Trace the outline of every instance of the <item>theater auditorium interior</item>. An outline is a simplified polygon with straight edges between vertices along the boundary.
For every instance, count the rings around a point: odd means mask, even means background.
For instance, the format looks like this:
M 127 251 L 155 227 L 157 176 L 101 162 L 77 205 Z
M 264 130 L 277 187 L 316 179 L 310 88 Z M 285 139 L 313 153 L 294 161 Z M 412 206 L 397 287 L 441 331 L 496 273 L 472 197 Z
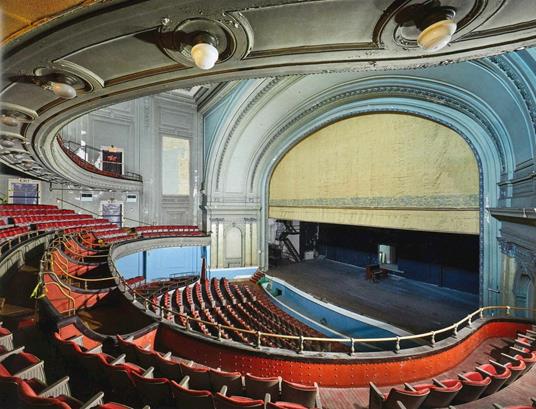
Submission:
M 536 408 L 536 6 L 531 0 L 0 0 L 0 408 L 203 409 L 416 409 L 420 408 L 515 409 Z

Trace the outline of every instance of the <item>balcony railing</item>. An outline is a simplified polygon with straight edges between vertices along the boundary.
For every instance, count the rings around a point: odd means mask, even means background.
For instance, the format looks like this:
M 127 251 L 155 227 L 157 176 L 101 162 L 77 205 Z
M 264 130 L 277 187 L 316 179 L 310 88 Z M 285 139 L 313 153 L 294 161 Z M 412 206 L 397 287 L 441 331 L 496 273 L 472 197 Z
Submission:
M 103 159 L 102 150 L 86 145 L 82 145 L 74 141 L 64 141 L 62 137 L 58 133 L 57 137 L 57 141 L 64 152 L 69 156 L 72 161 L 82 168 L 88 171 L 105 176 L 142 182 L 142 176 L 136 173 L 127 171 L 123 172 L 123 165 L 113 162 L 110 163 L 117 166 L 110 166 L 110 170 L 103 170 L 98 166 L 99 162 L 103 165 L 107 162 Z

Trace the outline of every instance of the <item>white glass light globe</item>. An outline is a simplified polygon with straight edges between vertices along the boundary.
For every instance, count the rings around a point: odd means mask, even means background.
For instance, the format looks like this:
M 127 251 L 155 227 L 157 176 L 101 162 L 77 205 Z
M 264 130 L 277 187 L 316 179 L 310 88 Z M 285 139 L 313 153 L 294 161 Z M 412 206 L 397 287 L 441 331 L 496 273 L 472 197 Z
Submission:
M 11 126 L 13 127 L 19 125 L 19 121 L 17 118 L 7 115 L 1 115 L 0 118 L 0 123 L 2 123 L 4 125 Z
M 5 148 L 11 148 L 15 146 L 15 144 L 14 140 L 8 138 L 0 140 L 0 145 Z
M 215 64 L 219 57 L 219 53 L 217 49 L 213 45 L 206 43 L 198 43 L 192 47 L 191 52 L 192 59 L 193 59 L 196 66 L 201 69 L 206 70 L 211 69 Z
M 452 37 L 456 30 L 457 26 L 453 20 L 449 19 L 445 19 L 432 24 L 421 32 L 417 39 L 418 45 L 423 49 L 430 52 L 434 52 L 443 48 L 451 41 Z
M 50 82 L 48 85 L 48 89 L 49 89 L 57 96 L 61 98 L 67 99 L 71 99 L 77 96 L 76 90 L 70 85 L 68 84 L 57 82 Z

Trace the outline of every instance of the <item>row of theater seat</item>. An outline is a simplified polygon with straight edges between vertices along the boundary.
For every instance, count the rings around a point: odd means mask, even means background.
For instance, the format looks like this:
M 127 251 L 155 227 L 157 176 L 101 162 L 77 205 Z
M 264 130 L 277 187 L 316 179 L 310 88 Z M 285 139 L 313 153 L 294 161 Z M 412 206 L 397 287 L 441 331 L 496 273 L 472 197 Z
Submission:
M 75 398 L 71 394 L 69 383 L 69 377 L 64 377 L 53 383 L 49 384 L 46 378 L 44 367 L 45 363 L 36 356 L 25 351 L 25 347 L 13 348 L 13 333 L 0 325 L 0 407 L 12 409 L 44 409 L 48 408 L 61 409 L 78 409 L 94 407 L 98 409 L 128 409 L 128 407 L 113 402 L 103 404 L 103 393 L 99 392 L 87 401 L 83 402 Z
M 430 408 L 442 408 L 452 404 L 461 404 L 471 402 L 485 396 L 491 395 L 515 381 L 529 370 L 536 362 L 536 333 L 530 330 L 526 334 L 520 335 L 513 341 L 513 346 L 508 347 L 516 354 L 512 355 L 501 352 L 503 364 L 492 360 L 488 363 L 477 366 L 474 371 L 459 374 L 457 379 L 434 380 L 430 383 L 414 385 L 406 384 L 404 389 L 398 388 L 392 388 L 389 392 L 384 394 L 372 383 L 370 384 L 369 409 L 387 409 L 398 408 L 398 401 L 407 409 Z
M 273 408 L 289 408 L 300 409 L 320 407 L 318 389 L 317 385 L 311 386 L 299 385 L 284 381 L 279 378 L 260 378 L 248 374 L 243 378 L 240 373 L 231 373 L 200 366 L 193 366 L 192 362 L 187 363 L 171 359 L 170 353 L 163 355 L 157 352 L 141 348 L 134 344 L 118 337 L 119 346 L 123 354 L 116 358 L 102 352 L 99 347 L 87 351 L 81 344 L 81 339 L 63 340 L 57 333 L 55 337 L 64 356 L 84 368 L 101 387 L 111 389 L 113 394 L 122 401 L 135 405 L 140 401 L 153 407 L 162 407 L 175 406 L 181 409 L 206 409 L 253 408 L 264 408 L 268 401 Z M 133 399 L 132 390 L 137 392 Z
M 270 302 L 262 292 L 255 292 L 250 288 L 248 283 L 240 284 L 230 283 L 226 278 L 218 279 L 214 278 L 210 281 L 200 281 L 190 286 L 176 289 L 170 293 L 164 293 L 159 299 L 153 295 L 153 312 L 158 313 L 158 306 L 181 313 L 185 313 L 196 320 L 203 320 L 214 325 L 206 325 L 191 320 L 191 328 L 207 336 L 218 337 L 217 324 L 248 330 L 290 335 L 295 336 L 308 336 L 317 337 L 322 335 L 286 314 Z M 218 333 L 222 338 L 250 344 L 255 342 L 256 338 L 249 334 L 226 329 Z M 262 337 L 263 345 L 278 348 L 295 349 L 299 347 L 298 343 L 282 338 L 276 338 Z M 321 346 L 317 343 L 305 342 L 306 349 L 320 350 Z M 185 318 L 175 316 L 178 324 L 184 325 Z M 174 318 L 169 314 L 168 319 Z
M 26 226 L 22 226 L 18 227 L 11 227 L 0 230 L 0 241 L 5 241 L 29 232 L 30 228 Z

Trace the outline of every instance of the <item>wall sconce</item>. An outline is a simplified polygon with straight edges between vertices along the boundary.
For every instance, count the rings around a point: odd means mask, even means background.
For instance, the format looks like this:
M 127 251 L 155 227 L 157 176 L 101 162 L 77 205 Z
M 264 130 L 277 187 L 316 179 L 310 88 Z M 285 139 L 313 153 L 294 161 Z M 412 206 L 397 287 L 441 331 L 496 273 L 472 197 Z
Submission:
M 438 51 L 448 45 L 458 26 L 454 20 L 456 12 L 455 8 L 443 6 L 435 5 L 424 12 L 422 16 L 415 19 L 415 23 L 417 27 L 421 32 L 417 39 L 418 45 L 423 49 L 430 52 Z

